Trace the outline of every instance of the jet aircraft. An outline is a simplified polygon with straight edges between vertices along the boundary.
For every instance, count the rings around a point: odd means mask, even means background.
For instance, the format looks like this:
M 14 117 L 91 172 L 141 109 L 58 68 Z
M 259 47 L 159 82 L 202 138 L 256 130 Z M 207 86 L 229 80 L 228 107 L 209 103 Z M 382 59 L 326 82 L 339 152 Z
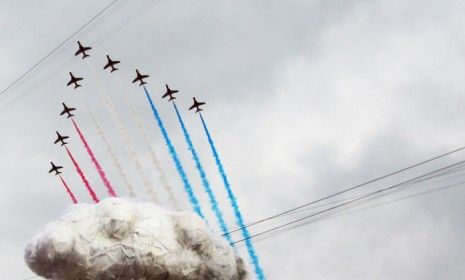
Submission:
M 107 63 L 104 67 L 103 69 L 108 69 L 106 68 L 111 67 L 111 73 L 117 70 L 119 69 L 115 67 L 115 65 L 120 63 L 120 61 L 116 61 L 112 60 L 111 59 L 108 54 L 107 56 L 106 54 L 107 59 Z
M 60 114 L 60 116 L 65 115 L 63 114 L 67 114 L 67 118 L 73 117 L 74 116 L 71 112 L 77 109 L 69 107 L 67 107 L 65 103 L 62 103 L 64 109 L 63 110 Z
M 169 100 L 167 101 L 170 101 L 176 99 L 176 97 L 172 96 L 176 93 L 180 91 L 176 90 L 174 90 L 170 89 L 168 85 L 166 83 L 165 87 L 166 85 L 166 93 L 161 97 L 164 98 L 169 96 Z
M 70 76 L 70 80 L 67 84 L 67 86 L 71 86 L 69 85 L 74 84 L 74 89 L 75 89 L 81 86 L 81 85 L 77 83 L 82 80 L 84 79 L 81 77 L 76 77 L 70 72 L 69 71 Z
M 136 78 L 131 82 L 134 83 L 139 82 L 139 86 L 141 86 L 145 84 L 146 84 L 146 82 L 142 80 L 149 77 L 149 75 L 143 75 L 139 73 L 138 69 L 136 69 L 136 74 L 137 74 Z
M 206 104 L 205 102 L 198 102 L 194 96 L 193 98 L 194 104 L 188 109 L 191 110 L 195 108 L 196 109 L 195 113 L 202 111 L 202 108 L 199 107 Z
M 79 41 L 77 41 L 78 45 L 78 49 L 75 54 L 75 56 L 79 56 L 77 55 L 81 54 L 83 55 L 82 58 L 83 59 L 87 57 L 89 57 L 89 55 L 85 52 L 93 48 L 89 47 L 86 47 L 82 46 L 81 42 Z
M 70 137 L 68 136 L 63 136 L 57 131 L 56 130 L 57 138 L 54 142 L 54 144 L 56 144 L 60 142 L 61 144 L 61 146 L 63 146 L 67 144 L 68 144 L 68 143 L 64 141 Z
M 49 173 L 55 172 L 54 176 L 55 175 L 58 175 L 62 173 L 62 172 L 59 170 L 63 168 L 63 166 L 57 166 L 52 162 L 50 162 L 52 167 L 48 172 Z

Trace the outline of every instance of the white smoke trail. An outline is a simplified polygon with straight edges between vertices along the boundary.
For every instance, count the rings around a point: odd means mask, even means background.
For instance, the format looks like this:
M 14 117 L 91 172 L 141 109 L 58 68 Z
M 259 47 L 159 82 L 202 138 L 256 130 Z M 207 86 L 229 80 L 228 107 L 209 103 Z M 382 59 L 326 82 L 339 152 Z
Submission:
M 112 103 L 108 97 L 105 90 L 94 69 L 90 62 L 86 65 L 88 65 L 90 70 L 99 90 L 102 99 L 107 108 L 116 127 L 116 129 L 126 148 L 138 172 L 142 179 L 146 191 L 149 196 L 150 200 L 154 202 L 158 202 L 158 200 L 154 190 L 154 188 L 148 179 L 145 173 L 132 144 L 132 142 L 126 128 L 120 118 Z
M 128 195 L 132 197 L 136 196 L 135 195 L 134 189 L 132 185 L 129 181 L 125 172 L 120 162 L 116 156 L 113 150 L 102 129 L 93 112 L 84 98 L 82 98 L 84 104 L 87 110 L 102 141 L 105 145 L 107 151 L 110 155 L 117 170 L 119 174 L 122 178 L 125 185 L 128 191 Z
M 165 172 L 162 167 L 160 162 L 155 152 L 151 146 L 148 139 L 139 116 L 136 111 L 133 107 L 124 88 L 123 84 L 118 73 L 115 73 L 123 95 L 126 104 L 134 122 L 138 130 L 139 134 L 148 150 L 151 160 L 155 167 L 158 173 L 158 178 L 162 186 L 166 191 L 168 195 L 169 200 L 174 209 L 179 210 L 179 203 L 174 194 L 173 188 L 169 183 Z

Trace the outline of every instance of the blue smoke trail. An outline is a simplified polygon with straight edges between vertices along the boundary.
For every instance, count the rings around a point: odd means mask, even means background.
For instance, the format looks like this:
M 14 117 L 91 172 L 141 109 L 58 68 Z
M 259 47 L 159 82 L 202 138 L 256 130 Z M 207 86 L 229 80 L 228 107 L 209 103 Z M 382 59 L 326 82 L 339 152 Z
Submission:
M 179 159 L 176 151 L 170 140 L 167 132 L 157 110 L 153 101 L 144 85 L 144 90 L 147 98 L 149 102 L 155 118 L 164 138 L 170 154 L 175 164 L 177 170 L 183 182 L 184 188 L 188 195 L 190 201 L 196 213 L 203 219 L 205 219 L 198 201 L 189 182 L 184 170 Z
M 236 222 L 242 233 L 244 241 L 245 241 L 247 250 L 250 257 L 254 266 L 256 276 L 260 280 L 264 280 L 266 279 L 263 271 L 260 265 L 258 256 L 257 256 L 253 245 L 251 241 L 250 235 L 244 221 L 241 213 L 238 206 L 236 197 L 233 193 L 220 159 L 213 141 L 206 124 L 203 118 L 201 113 L 199 113 L 201 121 L 207 137 L 217 166 L 227 192 L 229 200 L 233 209 L 234 214 L 236 219 Z
M 217 219 L 219 225 L 222 231 L 228 242 L 232 245 L 233 241 L 232 240 L 222 213 L 218 206 L 218 203 L 214 194 L 207 179 L 206 174 L 202 166 L 196 150 L 195 149 L 188 132 L 183 121 L 178 109 L 175 103 L 173 101 L 174 108 L 176 112 L 177 117 L 181 126 L 185 139 L 188 145 L 189 150 L 191 151 L 192 157 L 195 162 L 195 164 L 200 176 L 205 190 L 208 195 L 211 206 L 211 208 L 215 215 Z

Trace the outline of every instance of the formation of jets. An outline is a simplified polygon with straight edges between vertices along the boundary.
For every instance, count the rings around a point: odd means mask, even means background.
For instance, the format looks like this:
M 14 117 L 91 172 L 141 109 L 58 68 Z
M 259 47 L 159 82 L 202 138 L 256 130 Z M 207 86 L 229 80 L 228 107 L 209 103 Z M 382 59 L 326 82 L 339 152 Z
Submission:
M 55 175 L 58 175 L 62 173 L 60 170 L 60 169 L 64 168 L 61 166 L 57 166 L 52 162 L 50 162 L 52 167 L 51 168 L 48 172 L 49 173 L 55 172 L 54 176 Z
M 121 62 L 117 60 L 112 60 L 109 55 L 106 55 L 107 61 L 103 68 L 105 70 L 110 68 L 110 73 L 120 70 L 115 66 Z M 77 41 L 78 45 L 78 49 L 75 53 L 75 57 L 76 56 L 82 55 L 81 59 L 91 56 L 86 52 L 92 49 L 91 47 L 83 46 L 81 42 Z M 74 76 L 72 72 L 69 71 L 70 79 L 66 86 L 74 85 L 74 89 L 83 86 L 77 82 L 84 80 L 80 77 Z M 136 76 L 132 83 L 140 83 L 137 85 L 141 86 L 147 84 L 144 80 L 149 77 L 149 75 L 141 74 L 137 68 L 136 70 Z M 179 92 L 178 90 L 172 89 L 166 84 L 166 92 L 162 96 L 162 98 L 168 98 L 168 102 L 176 99 L 177 98 L 173 95 Z M 67 119 L 75 116 L 71 113 L 77 109 L 69 107 L 64 103 L 62 103 L 63 109 L 60 114 L 60 116 L 66 115 Z M 195 97 L 193 97 L 193 105 L 189 106 L 189 110 L 195 109 L 195 113 L 201 112 L 202 110 L 201 106 L 205 105 L 207 103 L 197 101 Z M 65 140 L 69 138 L 69 136 L 63 136 L 56 130 L 57 139 L 54 141 L 54 145 L 60 143 L 61 146 L 68 144 Z M 52 162 L 50 162 L 52 167 L 49 171 L 49 173 L 55 172 L 55 175 L 61 174 L 62 166 L 57 166 Z

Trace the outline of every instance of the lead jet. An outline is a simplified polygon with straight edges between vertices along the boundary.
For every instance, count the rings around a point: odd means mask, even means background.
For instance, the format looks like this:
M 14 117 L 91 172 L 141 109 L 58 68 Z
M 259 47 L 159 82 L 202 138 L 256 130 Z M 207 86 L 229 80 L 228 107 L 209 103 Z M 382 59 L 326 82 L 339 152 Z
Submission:
M 82 58 L 83 59 L 87 57 L 89 57 L 89 55 L 85 52 L 93 48 L 89 47 L 87 47 L 81 46 L 83 45 L 79 42 L 81 41 L 77 41 L 78 45 L 78 50 L 75 54 L 75 56 L 79 56 L 77 55 L 81 54 L 83 55 Z
M 54 144 L 56 144 L 60 142 L 61 144 L 61 146 L 63 146 L 67 144 L 69 143 L 65 142 L 65 140 L 69 138 L 69 136 L 65 136 L 59 135 L 61 134 L 57 131 L 56 130 L 57 138 L 54 142 Z
M 65 103 L 62 103 L 64 109 L 63 110 L 60 114 L 60 116 L 65 115 L 63 114 L 67 114 L 67 118 L 70 118 L 74 116 L 71 112 L 77 109 L 73 108 L 67 107 Z
M 119 69 L 115 67 L 115 65 L 120 63 L 120 61 L 114 61 L 110 59 L 109 55 L 106 55 L 108 63 L 107 61 L 107 63 L 104 67 L 103 69 L 105 70 L 106 69 L 109 67 L 111 67 L 111 73 Z
M 205 102 L 198 102 L 194 96 L 193 98 L 194 104 L 188 109 L 191 110 L 195 108 L 196 109 L 195 113 L 202 111 L 203 110 L 199 107 L 206 104 Z
M 166 89 L 166 93 L 161 97 L 164 98 L 169 96 L 169 100 L 167 101 L 170 101 L 176 99 L 176 97 L 172 96 L 176 93 L 180 91 L 176 90 L 174 90 L 170 89 L 168 85 L 166 84 L 165 83 Z
M 49 173 L 55 172 L 54 176 L 55 175 L 58 175 L 62 173 L 62 172 L 59 170 L 63 168 L 63 166 L 57 166 L 52 162 L 50 162 L 52 167 L 48 172 Z
M 76 77 L 70 72 L 69 71 L 70 76 L 70 80 L 67 84 L 67 86 L 71 86 L 69 85 L 74 84 L 74 89 L 75 89 L 81 86 L 82 85 L 78 84 L 78 81 L 80 81 L 84 79 L 81 77 Z
M 142 80 L 149 77 L 149 75 L 143 75 L 139 73 L 138 69 L 136 69 L 136 74 L 137 74 L 136 78 L 131 82 L 134 83 L 138 82 L 140 83 L 139 86 L 141 86 L 145 84 L 146 84 L 146 82 Z

